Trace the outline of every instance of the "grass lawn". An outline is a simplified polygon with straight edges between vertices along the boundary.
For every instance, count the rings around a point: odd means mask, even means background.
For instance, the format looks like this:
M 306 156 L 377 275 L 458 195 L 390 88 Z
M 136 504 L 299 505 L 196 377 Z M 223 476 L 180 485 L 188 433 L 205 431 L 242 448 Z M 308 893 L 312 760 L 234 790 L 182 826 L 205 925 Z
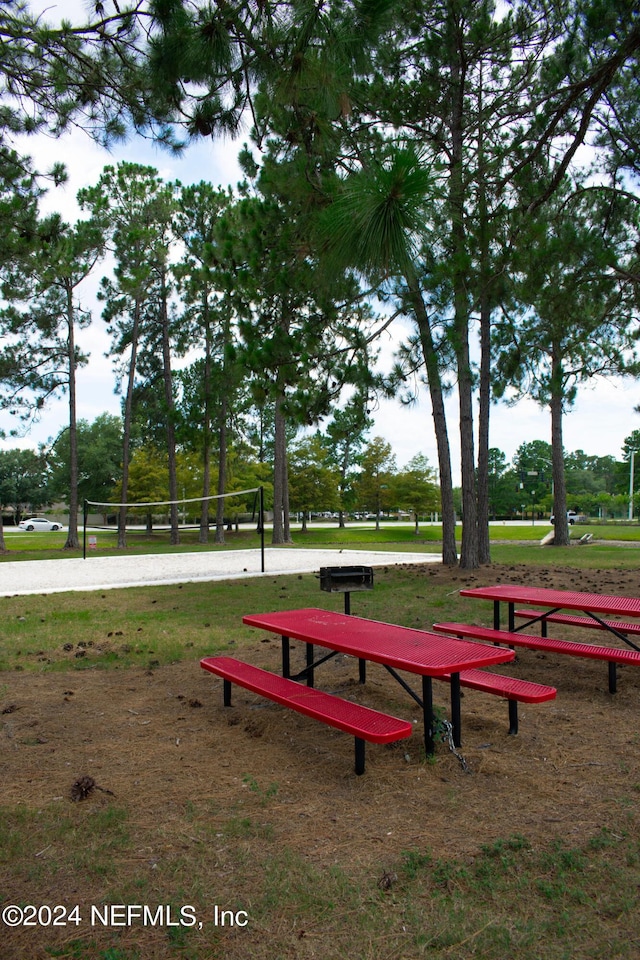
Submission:
M 377 532 L 374 526 L 350 525 L 343 529 L 310 524 L 305 534 L 294 525 L 292 535 L 296 547 L 387 549 L 417 551 L 424 549 L 431 551 L 439 549 L 440 537 L 440 525 L 421 524 L 417 535 L 412 525 L 402 524 L 384 525 Z M 214 544 L 212 534 L 210 543 L 205 545 L 198 543 L 198 530 L 190 529 L 181 531 L 181 542 L 178 548 L 169 545 L 167 531 L 157 531 L 149 535 L 141 531 L 128 534 L 126 555 L 161 553 L 173 550 L 193 551 L 258 548 L 260 541 L 254 530 L 245 530 L 225 532 L 225 545 Z M 5 530 L 6 555 L 0 556 L 0 561 L 10 561 L 82 556 L 82 546 L 76 550 L 64 550 L 66 532 L 26 533 Z M 594 545 L 625 542 L 640 544 L 640 526 L 631 524 L 593 524 L 574 526 L 571 531 L 574 544 L 586 533 L 592 536 Z M 519 525 L 497 523 L 490 526 L 491 542 L 497 547 L 506 543 L 539 545 L 542 538 L 552 528 L 544 523 Z M 96 553 L 101 556 L 121 556 L 124 551 L 117 549 L 115 533 L 98 530 L 90 534 L 97 539 Z M 269 545 L 270 530 L 266 530 L 265 545 Z M 462 528 L 458 525 L 458 537 L 462 536 Z M 91 554 L 94 548 L 88 548 L 87 553 Z
M 240 621 L 244 613 L 282 607 L 322 606 L 328 595 L 320 593 L 316 575 L 257 578 L 208 583 L 190 583 L 79 594 L 73 592 L 34 596 L 15 596 L 1 599 L 4 614 L 0 627 L 0 669 L 54 670 L 139 666 L 170 663 L 189 657 L 198 657 L 224 650 L 247 634 Z M 439 585 L 427 578 L 428 594 L 416 594 L 414 573 L 390 567 L 382 576 L 376 575 L 375 590 L 353 595 L 353 611 L 374 619 L 404 624 L 417 599 L 427 601 L 435 619 L 465 617 L 467 608 L 450 584 Z M 564 549 L 541 548 L 538 543 L 495 543 L 492 547 L 493 562 L 508 568 L 521 563 L 541 571 L 549 567 L 586 570 L 634 570 L 640 568 L 640 553 L 636 546 L 614 546 L 606 542 Z M 417 545 L 414 539 L 389 541 L 386 537 L 367 546 L 401 552 L 402 547 L 433 552 L 433 543 Z M 350 537 L 337 542 L 317 540 L 307 546 L 352 546 L 355 550 L 362 541 Z M 453 584 L 466 580 L 465 572 L 454 569 L 449 576 Z M 339 608 L 341 599 L 330 598 Z M 190 636 L 185 648 L 184 636 Z
M 429 763 L 417 751 L 370 751 L 365 777 L 352 776 L 351 745 L 243 696 L 227 721 L 217 686 L 196 666 L 199 657 L 223 651 L 276 666 L 276 648 L 240 623 L 243 613 L 310 605 L 341 609 L 341 597 L 322 593 L 314 574 L 3 599 L 0 626 L 0 765 L 4 786 L 0 818 L 0 907 L 3 960 L 246 960 L 375 960 L 547 958 L 633 958 L 638 955 L 640 742 L 637 732 L 637 678 L 626 670 L 614 702 L 606 692 L 606 671 L 569 664 L 562 678 L 547 657 L 525 661 L 530 678 L 566 684 L 557 703 L 525 710 L 518 738 L 507 737 L 505 704 L 488 697 L 465 700 L 466 738 L 472 772 L 466 775 L 444 746 Z M 468 617 L 470 602 L 457 595 L 462 586 L 511 576 L 530 579 L 550 575 L 571 587 L 578 582 L 640 593 L 638 548 L 601 541 L 564 550 L 540 547 L 536 539 L 495 537 L 492 566 L 477 573 L 435 567 L 377 567 L 374 589 L 351 597 L 354 614 L 425 628 L 436 619 Z M 312 529 L 304 544 L 433 551 L 433 541 L 398 527 L 380 532 Z M 408 707 L 383 679 L 373 675 L 366 692 L 399 716 Z M 68 789 L 77 775 L 90 773 L 97 785 L 85 799 L 73 803 Z M 360 694 L 344 663 L 333 681 L 347 697 Z M 13 904 L 32 925 L 9 926 Z M 490 623 L 490 604 L 472 608 Z M 135 905 L 152 907 L 145 924 Z

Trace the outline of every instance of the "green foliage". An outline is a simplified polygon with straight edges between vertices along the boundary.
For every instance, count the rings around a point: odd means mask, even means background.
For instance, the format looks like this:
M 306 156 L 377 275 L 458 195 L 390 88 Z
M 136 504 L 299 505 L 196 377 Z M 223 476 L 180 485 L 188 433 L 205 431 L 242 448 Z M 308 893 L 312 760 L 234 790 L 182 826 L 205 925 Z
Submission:
M 329 285 L 311 256 L 305 231 L 308 216 L 300 203 L 285 198 L 284 191 L 288 189 L 287 171 L 271 165 L 257 184 L 265 198 L 241 200 L 238 211 L 235 259 L 242 267 L 235 274 L 234 304 L 239 320 L 240 341 L 236 349 L 236 357 L 253 376 L 252 385 L 254 400 L 258 405 L 279 400 L 286 417 L 296 423 L 313 425 L 330 411 L 345 383 L 365 381 L 368 377 L 369 357 L 365 334 L 371 321 L 371 310 L 360 301 L 360 291 L 352 278 L 335 275 Z
M 354 485 L 358 504 L 376 513 L 376 525 L 379 522 L 381 511 L 390 508 L 394 502 L 394 495 L 393 484 L 396 471 L 396 462 L 391 445 L 380 437 L 374 437 L 363 452 L 360 463 L 361 470 L 357 480 Z
M 91 423 L 85 420 L 78 421 L 77 428 L 78 463 L 78 492 L 80 500 L 107 501 L 113 498 L 112 493 L 121 473 L 122 433 L 122 422 L 119 417 L 106 413 L 99 416 Z M 58 435 L 48 456 L 51 472 L 51 493 L 58 499 L 69 502 L 70 453 L 69 432 L 66 428 Z
M 0 264 L 5 268 L 9 266 L 12 270 L 16 262 L 24 253 L 37 233 L 38 201 L 44 189 L 38 183 L 30 159 L 20 157 L 16 151 L 6 148 L 0 152 Z
M 345 406 L 336 410 L 321 437 L 326 449 L 329 462 L 337 469 L 341 511 L 355 509 L 355 493 L 354 484 L 357 478 L 362 448 L 372 424 L 372 420 L 368 406 L 368 398 L 361 390 L 357 390 Z
M 409 510 L 415 516 L 415 529 L 418 533 L 420 515 L 436 512 L 439 507 L 440 500 L 438 487 L 435 482 L 435 472 L 429 465 L 428 457 L 418 454 L 411 459 L 404 469 L 399 472 L 394 479 L 394 486 L 396 505 L 402 509 Z
M 206 497 L 210 492 L 213 459 L 217 459 L 217 493 L 225 492 L 238 486 L 234 479 L 232 460 L 242 446 L 247 432 L 250 380 L 234 346 L 238 338 L 237 317 L 234 307 L 237 267 L 234 257 L 236 218 L 232 191 L 214 190 L 209 183 L 202 183 L 181 189 L 175 227 L 178 236 L 184 244 L 184 256 L 173 270 L 185 307 L 180 324 L 181 336 L 200 352 L 200 356 L 178 376 L 179 389 L 177 433 L 178 440 L 201 453 L 202 494 Z M 216 542 L 224 541 L 222 506 L 219 502 L 216 520 Z M 201 520 L 201 543 L 208 539 L 208 527 Z M 248 482 L 244 488 L 256 486 L 256 482 Z
M 44 132 L 57 135 L 75 121 L 105 144 L 123 135 L 128 121 L 141 128 L 152 124 L 152 113 L 145 109 L 146 99 L 140 71 L 139 18 L 115 3 L 107 15 L 102 4 L 97 4 L 94 19 L 82 17 L 83 25 L 74 29 L 67 20 L 53 27 L 49 19 L 51 11 L 44 15 L 30 11 L 28 4 L 21 0 L 0 5 L 0 62 L 0 96 L 2 100 L 2 141 L 7 134 Z
M 152 503 L 168 499 L 167 454 L 151 444 L 137 448 L 133 453 L 129 467 L 129 482 L 127 494 L 132 503 Z M 119 501 L 122 497 L 122 490 L 116 486 L 115 493 Z
M 520 278 L 516 295 L 520 309 L 500 318 L 495 328 L 497 391 L 501 395 L 506 387 L 525 392 L 543 405 L 549 405 L 556 396 L 566 410 L 574 402 L 578 385 L 591 377 L 612 372 L 624 372 L 630 347 L 628 306 L 621 297 L 619 277 L 611 268 L 612 250 L 621 260 L 634 238 L 626 223 L 623 211 L 609 208 L 606 221 L 600 208 L 603 200 L 596 194 L 582 193 L 577 185 L 566 184 L 563 190 L 538 219 L 530 221 L 519 246 L 516 263 Z M 607 224 L 603 231 L 593 230 L 593 222 Z
M 322 217 L 321 228 L 337 262 L 346 263 L 373 277 L 379 277 L 386 274 L 403 275 L 415 265 L 420 239 L 428 216 L 427 205 L 434 192 L 434 178 L 424 157 L 412 147 L 404 149 L 389 150 L 387 156 L 376 157 L 370 165 L 336 185 L 336 195 Z
M 89 208 L 109 239 L 116 261 L 113 278 L 103 278 L 101 297 L 105 300 L 104 318 L 109 322 L 113 354 L 121 357 L 120 374 L 126 381 L 124 408 L 122 469 L 122 501 L 129 500 L 128 485 L 135 401 L 141 395 L 160 407 L 168 464 L 170 500 L 177 501 L 175 418 L 175 399 L 172 375 L 172 356 L 187 347 L 176 337 L 179 324 L 170 306 L 171 284 L 169 265 L 169 247 L 173 238 L 172 223 L 176 208 L 176 184 L 164 184 L 154 168 L 132 163 L 120 163 L 116 167 L 106 166 L 97 186 L 80 191 L 78 198 L 81 205 Z M 174 505 L 171 509 L 172 538 L 178 542 L 178 516 Z M 119 545 L 125 544 L 124 513 L 121 509 L 119 516 Z
M 289 460 L 289 491 L 291 507 L 294 511 L 301 511 L 303 515 L 303 528 L 306 528 L 306 520 L 312 511 L 333 511 L 339 507 L 339 477 L 337 471 L 329 464 L 325 447 L 317 435 L 300 441 L 291 449 Z
M 76 288 L 89 275 L 102 249 L 102 237 L 96 222 L 80 222 L 74 228 L 62 222 L 58 214 L 36 221 L 34 236 L 9 265 L 0 263 L 4 297 L 7 304 L 0 312 L 0 332 L 4 341 L 0 357 L 1 384 L 0 407 L 20 416 L 24 420 L 36 419 L 48 399 L 62 392 L 74 396 L 76 371 L 89 360 L 75 346 L 76 331 L 89 325 L 91 317 L 76 301 Z
M 51 481 L 45 453 L 15 448 L 16 449 L 0 450 L 0 508 L 12 508 L 17 523 L 26 512 L 36 511 L 49 502 L 51 495 L 50 485 Z

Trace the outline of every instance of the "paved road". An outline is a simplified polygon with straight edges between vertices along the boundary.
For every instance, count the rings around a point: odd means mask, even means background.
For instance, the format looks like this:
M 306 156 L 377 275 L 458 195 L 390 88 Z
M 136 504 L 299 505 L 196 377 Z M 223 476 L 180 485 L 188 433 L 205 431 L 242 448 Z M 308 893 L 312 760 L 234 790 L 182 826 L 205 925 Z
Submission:
M 317 572 L 323 566 L 358 565 L 374 566 L 440 562 L 440 554 L 344 550 L 314 550 L 285 547 L 265 549 L 265 574 L 261 572 L 260 550 L 232 550 L 123 557 L 88 556 L 86 560 L 73 558 L 0 563 L 0 596 L 23 595 L 75 591 L 101 590 L 126 587 L 215 580 L 294 573 Z

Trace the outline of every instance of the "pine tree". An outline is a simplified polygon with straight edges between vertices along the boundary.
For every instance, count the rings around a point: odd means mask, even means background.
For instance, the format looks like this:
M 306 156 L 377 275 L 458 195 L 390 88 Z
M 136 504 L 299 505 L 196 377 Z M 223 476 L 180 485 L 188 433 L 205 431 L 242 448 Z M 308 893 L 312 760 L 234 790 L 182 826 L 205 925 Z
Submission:
M 90 209 L 109 237 L 109 244 L 116 261 L 113 279 L 103 278 L 101 297 L 105 303 L 103 314 L 113 338 L 112 353 L 122 359 L 120 368 L 126 382 L 124 406 L 122 495 L 124 504 L 127 496 L 136 382 L 142 349 L 145 342 L 151 347 L 146 358 L 151 369 L 157 361 L 156 347 L 160 344 L 164 387 L 168 451 L 174 448 L 174 456 L 169 455 L 170 499 L 177 500 L 175 477 L 175 441 L 173 435 L 171 369 L 170 360 L 167 291 L 168 252 L 167 235 L 173 212 L 173 188 L 163 183 L 154 168 L 123 162 L 116 167 L 106 166 L 96 186 L 79 191 L 80 204 Z M 126 547 L 126 509 L 123 505 L 119 513 L 118 547 Z M 177 507 L 174 503 L 171 518 L 173 540 L 178 538 Z
M 99 225 L 94 221 L 80 221 L 74 228 L 62 223 L 59 217 L 53 216 L 39 222 L 37 229 L 37 239 L 30 244 L 28 252 L 16 262 L 14 270 L 5 275 L 4 294 L 10 305 L 0 312 L 0 325 L 5 341 L 0 360 L 6 390 L 2 405 L 10 405 L 15 397 L 25 417 L 37 417 L 49 398 L 61 392 L 67 392 L 69 409 L 68 438 L 70 453 L 67 492 L 69 519 L 66 548 L 75 549 L 79 546 L 78 531 L 78 508 L 77 394 L 76 369 L 89 361 L 76 346 L 76 332 L 91 323 L 91 315 L 77 303 L 76 289 L 90 274 L 102 252 L 104 240 Z

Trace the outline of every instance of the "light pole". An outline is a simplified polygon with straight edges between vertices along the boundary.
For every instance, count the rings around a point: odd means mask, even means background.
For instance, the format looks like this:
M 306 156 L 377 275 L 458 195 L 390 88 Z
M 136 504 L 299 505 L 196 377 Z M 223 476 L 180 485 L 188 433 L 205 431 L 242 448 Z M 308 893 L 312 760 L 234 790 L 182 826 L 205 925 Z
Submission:
M 634 464 L 635 450 L 630 450 L 630 476 L 628 517 L 629 521 L 633 521 L 633 507 L 634 485 Z

